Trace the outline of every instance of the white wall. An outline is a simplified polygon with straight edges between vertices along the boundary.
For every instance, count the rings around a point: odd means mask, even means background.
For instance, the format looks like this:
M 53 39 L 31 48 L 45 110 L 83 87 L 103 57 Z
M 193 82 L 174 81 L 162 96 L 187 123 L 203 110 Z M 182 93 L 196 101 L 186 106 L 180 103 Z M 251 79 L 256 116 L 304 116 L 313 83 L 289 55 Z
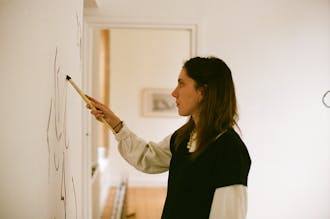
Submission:
M 243 133 L 243 138 L 247 144 L 253 161 L 249 181 L 249 209 L 248 218 L 287 219 L 308 219 L 312 218 L 325 219 L 330 218 L 330 121 L 330 110 L 324 107 L 321 100 L 324 93 L 330 89 L 329 46 L 330 32 L 329 0 L 297 1 L 272 0 L 266 1 L 218 1 L 214 0 L 198 1 L 153 1 L 145 0 L 137 2 L 126 0 L 119 1 L 100 1 L 100 9 L 88 11 L 90 15 L 97 15 L 117 21 L 145 22 L 152 23 L 164 22 L 173 23 L 198 23 L 198 55 L 215 55 L 225 60 L 232 69 L 238 96 L 240 115 L 239 124 Z
M 82 181 L 83 177 L 82 164 L 82 128 L 81 100 L 65 80 L 66 73 L 70 75 L 77 84 L 81 83 L 80 41 L 82 26 L 82 1 L 38 1 L 0 0 L 0 7 L 0 93 L 1 97 L 0 118 L 1 123 L 0 138 L 0 218 L 7 219 L 64 218 L 86 218 L 83 212 L 83 188 Z M 54 86 L 57 77 L 58 87 Z M 56 139 L 56 129 L 58 134 Z

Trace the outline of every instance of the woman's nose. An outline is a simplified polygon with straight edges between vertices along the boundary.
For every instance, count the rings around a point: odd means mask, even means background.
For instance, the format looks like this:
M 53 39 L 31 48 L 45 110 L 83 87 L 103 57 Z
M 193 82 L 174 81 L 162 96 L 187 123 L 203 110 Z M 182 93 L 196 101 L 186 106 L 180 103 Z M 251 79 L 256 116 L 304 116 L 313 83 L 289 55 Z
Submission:
M 177 97 L 177 88 L 175 88 L 172 92 L 171 94 L 173 97 Z

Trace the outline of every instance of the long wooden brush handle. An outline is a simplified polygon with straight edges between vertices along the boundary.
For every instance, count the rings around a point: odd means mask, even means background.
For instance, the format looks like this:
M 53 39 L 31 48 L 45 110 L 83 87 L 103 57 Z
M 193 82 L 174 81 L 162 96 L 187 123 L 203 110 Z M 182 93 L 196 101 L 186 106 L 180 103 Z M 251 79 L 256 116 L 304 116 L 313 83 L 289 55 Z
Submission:
M 67 75 L 66 78 L 78 93 L 82 98 L 93 110 L 97 110 L 96 108 L 86 96 L 82 90 L 72 81 L 71 77 Z M 104 118 L 99 119 L 110 129 L 113 130 L 111 126 L 108 124 Z

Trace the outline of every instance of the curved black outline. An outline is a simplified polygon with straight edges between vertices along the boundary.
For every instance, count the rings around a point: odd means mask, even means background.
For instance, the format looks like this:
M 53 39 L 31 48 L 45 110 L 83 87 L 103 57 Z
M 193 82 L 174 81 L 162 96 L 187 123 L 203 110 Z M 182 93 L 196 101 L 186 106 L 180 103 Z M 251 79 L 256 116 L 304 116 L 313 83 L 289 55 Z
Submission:
M 322 98 L 322 103 L 323 103 L 325 107 L 330 108 L 330 105 L 327 104 L 325 100 L 326 96 L 330 93 L 330 90 L 329 90 L 327 91 L 326 91 Z

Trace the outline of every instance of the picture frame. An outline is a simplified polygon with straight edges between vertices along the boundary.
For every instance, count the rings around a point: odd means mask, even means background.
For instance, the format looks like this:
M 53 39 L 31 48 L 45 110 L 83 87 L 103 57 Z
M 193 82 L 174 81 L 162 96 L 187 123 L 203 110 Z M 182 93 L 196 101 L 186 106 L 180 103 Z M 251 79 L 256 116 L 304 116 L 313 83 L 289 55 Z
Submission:
M 171 94 L 172 90 L 170 89 L 154 88 L 146 88 L 142 90 L 142 115 L 148 117 L 179 117 L 176 105 L 175 99 Z

